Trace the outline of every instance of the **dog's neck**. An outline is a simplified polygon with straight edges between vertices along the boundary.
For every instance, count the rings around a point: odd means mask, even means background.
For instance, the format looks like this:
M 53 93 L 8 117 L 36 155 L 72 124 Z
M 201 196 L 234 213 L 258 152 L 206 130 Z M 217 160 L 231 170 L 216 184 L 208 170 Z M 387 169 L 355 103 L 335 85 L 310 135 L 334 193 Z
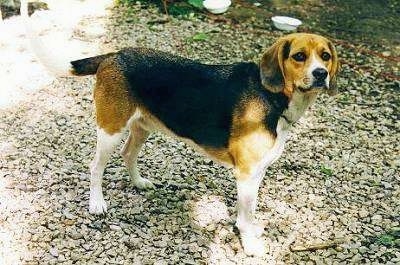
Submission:
M 282 113 L 282 116 L 290 125 L 298 121 L 305 112 L 311 105 L 315 101 L 317 94 L 318 93 L 305 93 L 301 92 L 296 89 L 293 93 L 291 98 L 288 104 L 288 108 Z

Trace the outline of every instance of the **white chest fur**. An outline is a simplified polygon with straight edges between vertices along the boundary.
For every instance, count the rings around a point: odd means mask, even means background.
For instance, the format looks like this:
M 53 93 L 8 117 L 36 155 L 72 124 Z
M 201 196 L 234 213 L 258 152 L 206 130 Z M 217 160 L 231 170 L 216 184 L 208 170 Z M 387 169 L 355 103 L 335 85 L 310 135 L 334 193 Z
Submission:
M 308 108 L 315 101 L 317 94 L 318 93 L 304 93 L 300 92 L 297 90 L 295 90 L 290 101 L 287 111 L 286 109 L 283 114 L 287 119 L 293 123 L 299 120 L 300 118 Z
M 285 143 L 288 137 L 288 136 L 290 125 L 288 125 L 286 121 L 282 118 L 280 118 L 278 122 L 277 131 L 277 136 L 274 144 L 272 148 L 267 151 L 266 152 L 259 164 L 255 173 L 255 175 L 264 174 L 265 170 L 279 158 L 283 152 Z
M 263 174 L 263 172 L 281 156 L 283 152 L 285 143 L 288 137 L 289 133 L 292 123 L 296 122 L 304 113 L 311 104 L 315 101 L 316 97 L 316 93 L 310 94 L 306 94 L 296 91 L 293 95 L 292 99 L 290 102 L 287 110 L 285 110 L 283 114 L 287 119 L 283 118 L 279 119 L 276 132 L 277 132 L 277 137 L 275 141 L 274 145 L 271 149 L 267 151 L 259 165 L 256 174 L 259 173 Z M 288 119 L 290 122 L 289 124 Z

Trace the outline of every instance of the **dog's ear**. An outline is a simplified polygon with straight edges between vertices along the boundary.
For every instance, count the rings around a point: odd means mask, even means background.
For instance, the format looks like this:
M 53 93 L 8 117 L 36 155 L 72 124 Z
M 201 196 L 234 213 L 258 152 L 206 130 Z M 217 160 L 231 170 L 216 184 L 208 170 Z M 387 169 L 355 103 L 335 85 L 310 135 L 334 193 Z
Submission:
M 332 63 L 331 68 L 329 72 L 330 80 L 329 84 L 329 88 L 327 91 L 328 95 L 332 96 L 338 93 L 337 84 L 337 75 L 339 71 L 340 67 L 340 66 L 336 49 L 335 48 L 331 41 L 328 41 L 328 45 L 331 52 L 332 58 Z
M 284 70 L 283 61 L 288 58 L 290 50 L 290 41 L 286 38 L 282 38 L 272 45 L 263 55 L 260 62 L 260 75 L 262 84 L 264 87 L 272 92 L 277 93 L 282 91 L 285 85 L 285 77 Z

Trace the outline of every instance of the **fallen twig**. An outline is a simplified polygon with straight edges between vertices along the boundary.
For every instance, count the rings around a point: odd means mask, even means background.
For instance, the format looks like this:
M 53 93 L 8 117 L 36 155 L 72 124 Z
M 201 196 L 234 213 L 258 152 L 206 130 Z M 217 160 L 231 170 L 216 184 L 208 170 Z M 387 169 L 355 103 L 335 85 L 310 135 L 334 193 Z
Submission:
M 168 18 L 169 16 L 167 4 L 167 0 L 162 0 L 163 5 L 165 14 L 167 15 Z
M 345 240 L 343 239 L 336 239 L 334 240 L 328 241 L 321 243 L 309 243 L 304 245 L 300 245 L 290 246 L 290 250 L 293 252 L 305 251 L 309 251 L 314 250 L 331 248 L 336 247 L 345 242 Z

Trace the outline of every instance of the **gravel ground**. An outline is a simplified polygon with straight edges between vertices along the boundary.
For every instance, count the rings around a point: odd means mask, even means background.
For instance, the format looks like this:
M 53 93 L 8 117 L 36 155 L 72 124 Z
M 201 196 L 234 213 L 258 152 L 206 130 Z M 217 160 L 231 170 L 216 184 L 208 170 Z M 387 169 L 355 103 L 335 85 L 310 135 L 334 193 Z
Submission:
M 340 94 L 332 99 L 322 95 L 311 109 L 296 125 L 281 159 L 270 168 L 260 190 L 257 217 L 266 226 L 264 236 L 268 247 L 264 258 L 253 258 L 244 256 L 234 225 L 236 192 L 232 174 L 182 143 L 158 134 L 151 135 L 140 155 L 139 170 L 157 186 L 157 190 L 139 191 L 129 186 L 127 172 L 120 157 L 115 153 L 106 170 L 103 185 L 110 211 L 104 216 L 93 216 L 88 213 L 89 167 L 95 145 L 95 128 L 92 103 L 93 78 L 61 78 L 50 81 L 38 64 L 29 57 L 21 34 L 15 34 L 21 44 L 16 47 L 7 46 L 5 39 L 1 45 L 24 55 L 37 73 L 32 78 L 29 70 L 18 71 L 23 84 L 12 83 L 25 97 L 3 106 L 0 115 L 0 264 L 257 264 L 400 264 L 400 248 L 399 103 L 398 98 L 399 82 L 379 79 L 374 73 L 358 72 L 344 64 L 339 80 Z M 263 49 L 271 44 L 281 33 L 267 29 L 258 29 L 248 23 L 233 25 L 198 18 L 166 20 L 157 9 L 136 4 L 130 8 L 123 7 L 111 9 L 111 19 L 101 16 L 85 18 L 74 32 L 74 38 L 98 45 L 104 52 L 127 46 L 145 46 L 178 54 L 209 63 L 226 63 L 244 60 L 257 60 Z M 338 46 L 340 56 L 354 63 L 366 63 L 381 72 L 382 59 L 363 56 Z M 335 247 L 310 251 L 292 252 L 289 246 L 332 242 L 339 239 L 342 243 Z M 18 69 L 11 60 L 0 73 L 14 76 Z M 104 22 L 106 31 L 96 35 L 90 30 Z M 207 33 L 204 41 L 193 41 L 193 35 L 202 32 Z M 25 83 L 36 84 L 30 89 L 23 89 Z M 7 89 L 4 81 L 0 90 Z

